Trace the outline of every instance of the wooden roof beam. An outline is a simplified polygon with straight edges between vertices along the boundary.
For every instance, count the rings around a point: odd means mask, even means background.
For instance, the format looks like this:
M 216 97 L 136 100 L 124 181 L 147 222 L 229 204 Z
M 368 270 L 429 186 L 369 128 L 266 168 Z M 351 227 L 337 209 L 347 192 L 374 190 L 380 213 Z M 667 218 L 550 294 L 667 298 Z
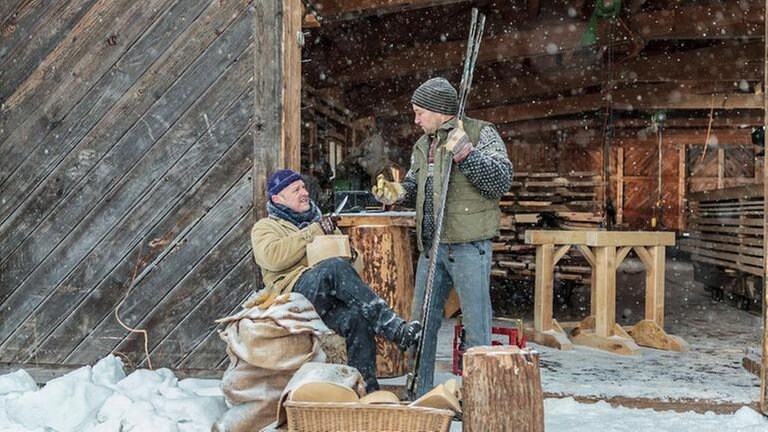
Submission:
M 662 53 L 647 57 L 637 57 L 617 66 L 615 72 L 615 82 L 619 84 L 659 82 L 700 81 L 705 83 L 722 82 L 729 84 L 753 81 L 759 81 L 762 77 L 761 55 L 764 45 L 760 42 L 705 48 L 673 53 Z M 563 68 L 553 73 L 541 74 L 507 80 L 485 80 L 475 83 L 467 106 L 489 106 L 498 105 L 508 100 L 552 94 L 579 94 L 583 88 L 602 84 L 602 75 L 599 70 L 580 65 L 576 68 Z M 374 112 L 378 115 L 396 114 L 408 108 L 412 89 L 395 98 L 380 104 L 370 104 L 371 100 L 375 100 L 376 95 L 372 95 L 359 104 L 361 109 L 357 114 L 364 116 Z M 351 103 L 350 108 L 356 108 L 355 104 Z M 730 66 L 722 67 L 723 63 Z
M 646 13 L 637 13 L 632 20 L 631 27 L 645 39 L 743 39 L 747 38 L 760 39 L 764 32 L 762 28 L 764 20 L 763 15 L 765 5 L 760 2 L 741 2 L 737 0 L 725 0 L 725 4 L 711 5 L 699 5 L 680 8 L 675 7 L 665 10 Z
M 630 111 L 668 109 L 711 109 L 713 100 L 712 95 L 693 94 L 686 88 L 674 83 L 669 84 L 636 86 L 632 88 L 618 90 L 611 93 L 613 100 L 613 109 Z M 555 99 L 468 111 L 469 116 L 486 120 L 498 124 L 529 119 L 545 118 L 598 110 L 606 105 L 602 94 L 596 93 L 560 99 Z M 733 94 L 729 95 L 717 95 L 714 100 L 714 109 L 760 109 L 763 105 L 763 96 L 752 94 Z
M 391 52 L 382 58 L 370 58 L 359 63 L 335 75 L 336 82 L 355 83 L 374 80 L 383 80 L 398 76 L 432 72 L 436 70 L 452 68 L 462 64 L 466 48 L 466 41 L 439 42 L 418 45 L 405 49 Z M 517 58 L 532 57 L 538 55 L 553 54 L 559 51 L 581 49 L 581 37 L 587 26 L 582 21 L 567 24 L 557 24 L 549 26 L 540 26 L 534 30 L 492 36 L 483 39 L 477 61 L 479 65 Z
M 592 130 L 602 128 L 602 122 L 595 118 L 585 119 L 553 119 L 549 121 L 531 120 L 502 124 L 497 127 L 502 136 L 511 138 L 516 137 L 534 135 L 547 135 L 562 131 L 573 133 L 577 130 Z M 711 129 L 731 128 L 735 129 L 746 128 L 761 124 L 763 120 L 762 116 L 758 111 L 754 111 L 733 116 L 723 117 L 715 117 L 712 122 Z M 696 118 L 669 118 L 663 122 L 665 131 L 676 130 L 709 128 L 709 118 L 700 117 Z M 623 118 L 612 121 L 615 130 L 628 129 L 642 129 L 650 126 L 650 117 L 644 118 Z
M 644 40 L 665 39 L 706 39 L 761 38 L 762 17 L 736 7 L 729 9 L 725 6 L 692 6 L 683 8 L 635 14 L 631 26 Z M 334 74 L 335 82 L 356 83 L 374 80 L 384 80 L 403 75 L 428 74 L 462 65 L 466 41 L 457 40 L 448 42 L 433 42 L 387 53 L 383 56 L 378 52 L 372 57 L 358 61 L 354 66 Z M 579 21 L 558 23 L 542 23 L 532 30 L 491 36 L 483 40 L 477 63 L 479 65 L 542 55 L 553 55 L 583 48 L 580 40 L 586 28 L 586 23 Z
M 380 15 L 396 13 L 412 10 L 459 3 L 466 3 L 471 0 L 310 0 L 310 2 L 319 13 L 323 21 L 329 22 L 338 21 L 343 21 L 362 18 L 374 15 Z

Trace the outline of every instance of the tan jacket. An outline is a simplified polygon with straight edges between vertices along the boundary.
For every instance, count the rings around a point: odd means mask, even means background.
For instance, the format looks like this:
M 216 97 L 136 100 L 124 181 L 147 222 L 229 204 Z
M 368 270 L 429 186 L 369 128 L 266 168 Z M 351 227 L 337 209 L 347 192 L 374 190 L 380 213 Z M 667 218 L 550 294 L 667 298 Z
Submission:
M 264 290 L 260 291 L 258 296 L 254 296 L 244 307 L 250 307 L 254 306 L 265 307 L 269 306 L 278 295 L 290 292 L 300 276 L 309 268 L 306 257 L 306 246 L 313 241 L 316 236 L 320 236 L 324 234 L 318 223 L 313 223 L 301 230 L 289 222 L 278 218 L 268 217 L 260 220 L 254 224 L 251 233 L 251 239 L 255 261 L 261 269 L 264 286 Z

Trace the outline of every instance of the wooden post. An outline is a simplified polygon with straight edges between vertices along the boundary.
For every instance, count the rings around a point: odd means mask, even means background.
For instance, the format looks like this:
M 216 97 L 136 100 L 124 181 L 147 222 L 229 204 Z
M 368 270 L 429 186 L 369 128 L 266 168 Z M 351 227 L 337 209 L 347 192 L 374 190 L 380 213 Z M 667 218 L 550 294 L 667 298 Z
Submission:
M 534 328 L 537 333 L 552 330 L 553 308 L 553 266 L 552 259 L 554 251 L 554 245 L 550 244 L 545 244 L 537 247 L 535 260 L 536 268 L 535 276 L 534 321 Z
M 763 303 L 762 307 L 763 329 L 763 338 L 760 376 L 761 380 L 759 400 L 760 410 L 764 415 L 768 415 L 768 249 L 765 244 L 768 244 L 768 222 L 766 222 L 766 215 L 768 215 L 768 199 L 764 199 L 768 196 L 768 158 L 764 157 L 763 166 L 763 186 L 764 208 L 764 240 L 763 245 L 764 249 L 763 266 L 764 271 L 763 278 Z M 765 15 L 764 22 L 765 26 L 764 31 L 764 74 L 763 86 L 764 118 L 764 127 L 768 127 L 768 98 L 766 98 L 766 94 L 768 75 L 768 45 L 765 41 L 768 37 L 768 0 L 766 0 L 764 11 Z
M 717 153 L 717 165 L 718 169 L 717 176 L 717 189 L 723 189 L 725 186 L 724 180 L 725 170 L 725 147 L 718 144 Z
M 591 267 L 590 278 L 590 316 L 594 315 L 596 308 L 596 298 L 595 294 L 596 280 L 597 275 L 596 270 L 597 265 L 596 264 L 595 257 L 591 250 L 588 246 L 584 245 L 578 245 L 578 249 L 579 249 L 582 255 Z
M 617 214 L 616 215 L 616 221 L 619 226 L 623 223 L 624 190 L 624 150 L 622 146 L 617 149 L 617 162 L 616 185 L 616 202 L 615 206 Z
M 265 195 L 267 177 L 278 168 L 289 168 L 298 170 L 300 166 L 300 125 L 301 73 L 300 50 L 298 36 L 301 32 L 302 6 L 300 0 L 262 0 L 254 3 L 254 34 L 258 35 L 258 42 L 254 44 L 254 118 L 253 123 L 254 157 L 253 187 L 254 201 L 254 215 L 256 219 L 266 216 Z
M 595 248 L 595 257 L 597 264 L 594 292 L 596 300 L 595 307 L 591 314 L 595 316 L 595 334 L 599 337 L 603 338 L 612 336 L 615 324 L 615 286 L 616 268 L 615 264 L 616 256 L 616 250 L 615 246 L 602 246 Z
M 664 311 L 665 276 L 664 272 L 666 251 L 664 246 L 648 247 L 651 258 L 653 264 L 651 270 L 646 265 L 646 319 L 654 321 L 662 328 L 664 327 Z
M 685 211 L 686 213 L 686 202 L 685 198 L 686 194 L 686 145 L 681 143 L 682 144 L 678 144 L 678 189 L 678 216 L 679 220 L 678 225 L 680 230 L 684 230 L 686 227 Z
M 566 253 L 570 246 L 561 246 L 556 253 L 552 243 L 537 245 L 536 258 L 534 314 L 534 327 L 532 332 L 528 332 L 528 338 L 540 344 L 565 350 L 572 349 L 572 345 L 562 328 L 553 317 L 553 304 L 554 296 L 553 292 L 554 268 L 555 263 Z
M 485 347 L 474 347 L 467 350 L 463 357 L 463 431 L 470 432 L 503 431 L 528 432 L 544 432 L 544 413 L 538 354 L 512 346 L 503 346 Z

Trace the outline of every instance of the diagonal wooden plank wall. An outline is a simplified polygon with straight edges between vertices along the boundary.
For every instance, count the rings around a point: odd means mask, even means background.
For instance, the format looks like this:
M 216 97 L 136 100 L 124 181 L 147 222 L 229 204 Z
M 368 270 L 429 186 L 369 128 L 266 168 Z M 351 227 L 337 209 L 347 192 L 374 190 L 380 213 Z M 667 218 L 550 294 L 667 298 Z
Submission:
M 233 311 L 260 282 L 251 256 L 248 232 L 253 222 L 253 2 L 235 0 L 138 0 L 126 3 L 109 0 L 26 1 L 11 0 L 0 6 L 0 155 L 0 359 L 1 363 L 68 365 L 90 364 L 111 352 L 122 355 L 130 366 L 146 366 L 143 336 L 128 331 L 115 319 L 116 306 L 126 326 L 148 329 L 148 347 L 153 367 L 213 369 L 222 365 L 226 357 L 213 320 Z

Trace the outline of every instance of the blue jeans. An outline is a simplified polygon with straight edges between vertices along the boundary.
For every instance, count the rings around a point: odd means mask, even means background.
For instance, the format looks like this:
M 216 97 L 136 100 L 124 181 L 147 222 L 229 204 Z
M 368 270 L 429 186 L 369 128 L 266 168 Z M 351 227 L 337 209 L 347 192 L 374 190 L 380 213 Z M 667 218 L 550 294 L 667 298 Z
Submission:
M 412 318 L 425 320 L 423 334 L 423 348 L 415 391 L 417 398 L 433 388 L 434 372 L 438 332 L 441 325 L 445 301 L 452 287 L 456 288 L 461 303 L 462 319 L 465 331 L 465 347 L 491 345 L 491 335 L 492 312 L 490 296 L 490 276 L 492 252 L 490 239 L 475 242 L 455 244 L 439 244 L 431 302 L 427 320 L 422 315 L 422 307 L 424 302 L 429 265 L 428 250 L 422 252 L 418 261 L 414 297 L 412 308 Z

